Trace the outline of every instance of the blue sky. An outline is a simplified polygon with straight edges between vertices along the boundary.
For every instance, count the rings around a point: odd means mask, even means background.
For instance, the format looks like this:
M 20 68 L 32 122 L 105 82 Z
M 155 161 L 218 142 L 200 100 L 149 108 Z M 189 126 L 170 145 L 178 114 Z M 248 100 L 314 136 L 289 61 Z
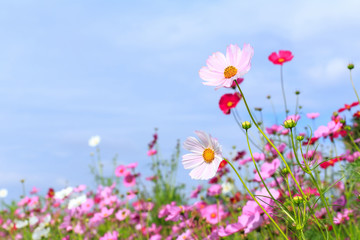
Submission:
M 92 184 L 92 179 L 88 167 L 91 149 L 86 143 L 92 135 L 101 135 L 102 141 L 100 145 L 104 162 L 110 164 L 112 156 L 118 152 L 120 162 L 127 163 L 137 161 L 144 176 L 150 175 L 147 169 L 150 159 L 145 155 L 154 127 L 159 127 L 159 140 L 163 156 L 170 156 L 177 139 L 183 141 L 196 130 L 206 130 L 222 142 L 225 156 L 233 144 L 245 149 L 245 140 L 231 116 L 224 116 L 217 106 L 220 96 L 228 91 L 221 89 L 216 91 L 211 87 L 203 86 L 197 72 L 205 63 L 207 57 L 216 51 L 225 52 L 226 45 L 250 43 L 255 50 L 251 71 L 246 75 L 242 88 L 252 107 L 263 107 L 267 124 L 273 124 L 272 109 L 265 96 L 271 95 L 279 114 L 283 112 L 282 97 L 280 90 L 279 69 L 267 60 L 269 54 L 280 49 L 291 50 L 296 57 L 284 66 L 284 78 L 289 106 L 295 106 L 295 90 L 301 90 L 300 103 L 303 107 L 303 113 L 317 111 L 322 114 L 317 124 L 325 124 L 332 112 L 344 104 L 354 102 L 356 98 L 352 90 L 346 65 L 350 62 L 356 63 L 353 75 L 356 85 L 360 91 L 358 68 L 360 44 L 359 39 L 360 3 L 356 1 L 303 1 L 294 4 L 287 1 L 256 2 L 234 1 L 25 1 L 1 1 L 0 6 L 0 100 L 0 186 L 9 189 L 11 198 L 16 198 L 21 192 L 20 179 L 26 179 L 26 187 L 38 186 L 44 193 L 49 186 L 59 189 L 67 184 L 76 185 L 81 183 Z M 189 180 L 188 173 L 180 167 L 179 173 L 188 184 L 199 184 Z M 245 120 L 246 116 L 243 104 L 239 104 L 239 110 Z M 303 124 L 310 123 L 303 117 Z

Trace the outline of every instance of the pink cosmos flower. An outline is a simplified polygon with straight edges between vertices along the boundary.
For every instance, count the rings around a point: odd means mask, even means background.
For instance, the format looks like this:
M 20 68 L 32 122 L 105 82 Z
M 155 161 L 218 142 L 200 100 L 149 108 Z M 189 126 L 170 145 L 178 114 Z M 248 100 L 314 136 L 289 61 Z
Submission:
M 346 209 L 345 209 L 343 213 L 339 212 L 337 214 L 333 219 L 333 220 L 336 225 L 338 225 L 345 222 L 346 221 L 350 219 L 348 215 L 352 213 L 352 210 Z
M 205 207 L 202 214 L 208 223 L 213 224 L 213 225 L 219 223 L 217 222 L 223 218 L 221 217 L 225 217 L 226 215 L 226 214 L 223 209 L 222 205 L 219 205 L 219 209 L 216 203 Z
M 126 166 L 122 165 L 119 165 L 115 170 L 115 174 L 117 177 L 124 176 L 128 173 Z
M 200 69 L 199 74 L 201 79 L 205 80 L 204 85 L 217 86 L 217 89 L 223 87 L 231 87 L 234 81 L 235 80 L 242 77 L 244 75 L 249 71 L 251 66 L 250 62 L 254 52 L 252 47 L 248 44 L 244 44 L 243 51 L 236 45 L 231 45 L 227 46 L 226 54 L 226 58 L 221 52 L 217 52 L 212 55 L 208 58 L 206 62 L 207 66 Z
M 153 149 L 149 149 L 151 150 L 148 150 L 147 154 L 148 156 L 152 156 L 156 154 L 157 154 L 157 150 Z
M 244 229 L 245 227 L 242 223 L 238 222 L 237 223 L 229 224 L 225 228 L 221 226 L 218 232 L 218 235 L 221 237 L 223 237 L 231 235 L 239 231 Z
M 222 190 L 222 186 L 219 184 L 215 184 L 211 185 L 208 189 L 207 194 L 210 196 L 215 196 L 220 195 Z
M 81 204 L 80 209 L 84 212 L 86 213 L 91 211 L 91 210 L 94 205 L 94 200 L 90 198 L 87 198 L 85 202 Z
M 195 239 L 191 236 L 192 232 L 190 229 L 187 229 L 186 232 L 185 232 L 177 237 L 177 240 L 192 240 Z
M 276 158 L 271 163 L 267 162 L 266 162 L 261 166 L 260 173 L 262 177 L 264 180 L 272 176 L 276 171 L 279 168 L 280 164 L 280 160 Z M 260 177 L 256 171 L 255 175 L 254 180 L 259 182 L 261 181 Z
M 328 135 L 336 133 L 337 131 L 341 129 L 342 125 L 340 122 L 330 121 L 328 124 L 328 126 L 323 126 L 323 125 L 318 127 L 318 129 L 314 132 L 314 136 L 317 138 L 323 137 L 327 137 Z
M 300 115 L 296 114 L 297 115 L 288 115 L 290 116 L 286 117 L 286 120 L 292 119 L 296 122 L 300 119 Z
M 293 55 L 292 55 L 291 51 L 285 50 L 280 50 L 279 53 L 274 52 L 270 54 L 268 58 L 272 63 L 280 65 L 283 65 L 283 63 L 290 61 L 293 59 Z
M 131 211 L 130 213 L 130 210 L 129 210 L 125 208 L 126 209 L 122 209 L 118 211 L 115 215 L 115 217 L 120 221 L 124 221 L 122 220 L 126 219 L 126 217 L 130 215 Z
M 255 213 L 250 215 L 244 214 L 242 214 L 237 221 L 247 227 L 244 229 L 244 233 L 246 234 L 254 230 L 260 226 L 263 222 L 264 220 L 262 216 L 261 216 L 259 212 L 255 212 Z
M 99 237 L 101 238 L 98 240 L 118 240 L 118 232 L 116 231 L 112 231 L 114 232 L 109 232 L 105 233 L 103 237 Z
M 81 192 L 85 190 L 86 189 L 86 185 L 82 184 L 81 183 L 78 187 L 74 188 L 74 190 L 72 191 L 77 192 Z
M 111 215 L 112 215 L 112 214 L 114 210 L 113 208 L 107 209 L 109 208 L 104 207 L 100 209 L 102 210 L 101 211 L 100 213 L 103 219 L 104 218 L 105 218 Z
M 130 173 L 127 173 L 124 178 L 123 181 L 124 186 L 127 187 L 131 187 L 135 185 L 136 183 L 136 179 L 134 175 Z
M 283 128 L 283 126 L 274 124 L 274 126 L 273 124 L 270 128 L 266 128 L 266 132 L 269 134 L 277 134 L 281 132 Z
M 306 116 L 310 119 L 314 119 L 320 116 L 320 113 L 316 113 L 318 112 L 314 113 L 307 113 Z
M 221 147 L 217 140 L 210 135 L 202 131 L 195 131 L 200 140 L 200 141 L 193 137 L 188 137 L 184 143 L 184 148 L 193 153 L 183 155 L 182 160 L 185 169 L 193 169 L 190 173 L 191 178 L 196 179 L 201 179 L 206 180 L 214 177 L 216 173 L 220 163 L 223 159 L 222 158 L 222 152 Z
M 126 196 L 128 200 L 130 200 L 136 197 L 136 193 L 133 191 L 131 190 L 127 192 L 127 196 Z
M 128 169 L 135 169 L 138 165 L 138 163 L 136 162 L 132 163 L 131 163 L 126 166 Z
M 197 198 L 198 195 L 202 188 L 202 185 L 199 185 L 195 190 L 191 192 L 190 197 L 191 198 Z
M 39 189 L 38 189 L 34 186 L 31 191 L 30 194 L 34 194 L 38 193 Z

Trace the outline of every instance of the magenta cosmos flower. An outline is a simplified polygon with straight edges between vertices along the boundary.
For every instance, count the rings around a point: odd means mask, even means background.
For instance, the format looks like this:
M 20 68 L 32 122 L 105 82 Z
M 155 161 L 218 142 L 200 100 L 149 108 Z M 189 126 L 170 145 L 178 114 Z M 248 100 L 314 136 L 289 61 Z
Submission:
M 236 45 L 231 44 L 227 48 L 226 52 L 226 56 L 220 52 L 216 52 L 208 58 L 206 62 L 207 66 L 201 68 L 199 72 L 200 77 L 205 80 L 202 84 L 212 86 L 218 86 L 215 88 L 227 87 L 231 87 L 234 81 L 235 80 L 242 77 L 244 75 L 250 70 L 251 66 L 250 62 L 253 55 L 253 48 L 248 44 L 244 44 L 243 51 Z
M 183 145 L 185 149 L 191 152 L 191 153 L 183 155 L 182 160 L 185 169 L 193 169 L 190 173 L 191 178 L 195 179 L 199 179 L 206 180 L 214 177 L 216 173 L 220 163 L 223 159 L 222 158 L 222 152 L 221 147 L 217 140 L 213 138 L 208 134 L 202 131 L 195 131 L 200 141 L 193 137 L 188 137 Z
M 274 52 L 270 54 L 268 58 L 272 63 L 280 65 L 283 65 L 283 63 L 287 62 L 292 60 L 293 58 L 292 52 L 287 50 L 280 50 L 279 53 Z

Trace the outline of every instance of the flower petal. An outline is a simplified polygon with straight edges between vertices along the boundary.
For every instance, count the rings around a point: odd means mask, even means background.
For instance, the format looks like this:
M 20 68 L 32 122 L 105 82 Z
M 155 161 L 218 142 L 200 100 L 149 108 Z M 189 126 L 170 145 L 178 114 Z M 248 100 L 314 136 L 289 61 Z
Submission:
M 185 169 L 191 169 L 196 167 L 200 165 L 204 162 L 202 155 L 195 153 L 191 153 L 183 155 L 182 159 L 182 163 L 183 163 Z
M 202 153 L 205 147 L 202 143 L 199 142 L 196 138 L 192 137 L 188 137 L 185 141 L 183 145 L 184 148 L 189 151 L 196 153 Z

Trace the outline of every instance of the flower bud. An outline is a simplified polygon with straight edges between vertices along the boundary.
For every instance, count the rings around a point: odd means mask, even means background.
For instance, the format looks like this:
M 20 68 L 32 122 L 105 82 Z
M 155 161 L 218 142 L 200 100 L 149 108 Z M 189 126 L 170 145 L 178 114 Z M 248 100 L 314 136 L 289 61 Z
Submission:
M 347 126 L 344 127 L 344 130 L 351 131 L 351 127 L 347 125 Z
M 267 95 L 267 99 L 271 99 L 271 95 Z
M 287 169 L 286 167 L 282 169 L 281 172 L 282 175 L 285 176 L 288 174 L 289 174 L 289 172 L 288 167 Z
M 253 109 L 255 109 L 255 111 L 262 111 L 262 108 L 258 107 L 257 107 Z
M 349 64 L 348 64 L 347 68 L 350 70 L 354 69 L 354 65 L 355 64 L 351 63 Z
M 298 90 L 294 92 L 296 93 L 294 94 L 299 95 L 300 93 L 300 91 Z
M 251 123 L 247 121 L 244 121 L 242 124 L 242 128 L 246 130 L 251 128 Z
M 285 120 L 284 123 L 284 127 L 287 128 L 292 128 L 296 126 L 296 122 L 292 119 L 287 119 L 289 120 Z
M 301 141 L 300 142 L 304 140 L 304 136 L 300 135 L 296 137 L 297 141 Z
M 303 198 L 300 196 L 294 196 L 293 199 L 294 203 L 298 205 L 303 202 Z

